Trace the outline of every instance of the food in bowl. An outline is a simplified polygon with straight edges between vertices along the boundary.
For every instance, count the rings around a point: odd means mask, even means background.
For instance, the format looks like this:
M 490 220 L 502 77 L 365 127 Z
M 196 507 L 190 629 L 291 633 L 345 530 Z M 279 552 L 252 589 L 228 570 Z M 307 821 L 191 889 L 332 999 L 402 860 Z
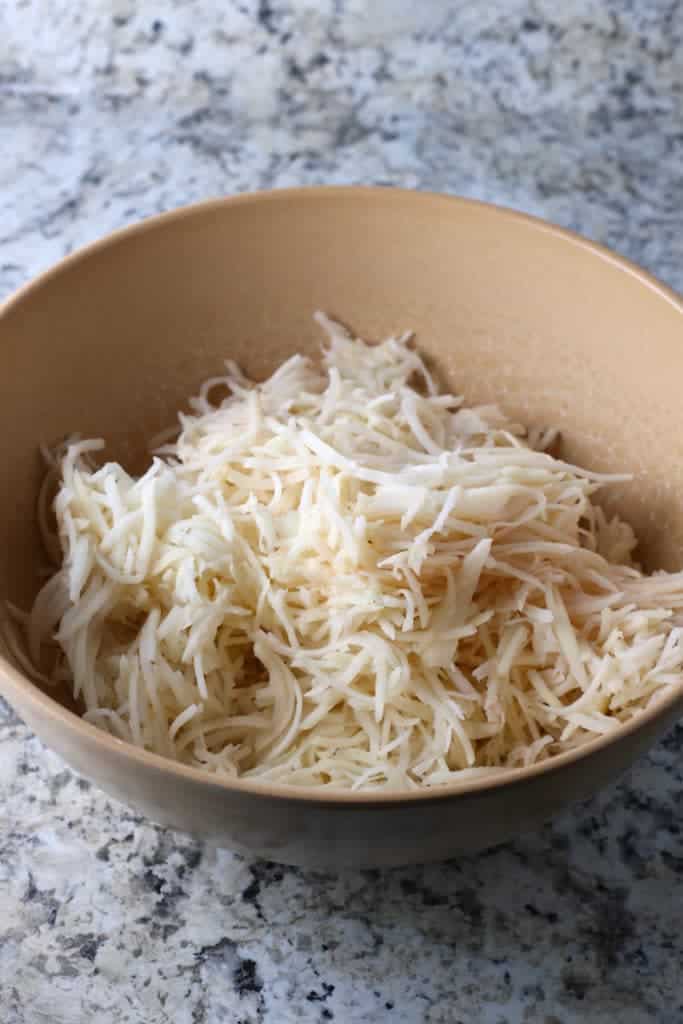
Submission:
M 418 789 L 534 764 L 620 727 L 681 679 L 683 578 L 677 574 L 644 575 L 631 561 L 637 539 L 628 524 L 607 516 L 591 498 L 616 478 L 572 466 L 551 454 L 554 431 L 527 431 L 493 406 L 467 407 L 460 397 L 441 393 L 407 335 L 370 346 L 318 313 L 329 340 L 319 364 L 296 354 L 260 385 L 228 362 L 225 375 L 208 380 L 180 419 L 178 436 L 159 447 L 148 471 L 136 479 L 117 463 L 92 461 L 104 441 L 69 439 L 57 452 L 41 499 L 43 534 L 57 567 L 27 615 L 12 606 L 12 618 L 26 640 L 28 663 L 14 633 L 14 653 L 46 683 L 69 682 L 86 720 L 135 745 L 223 776 L 341 789 Z

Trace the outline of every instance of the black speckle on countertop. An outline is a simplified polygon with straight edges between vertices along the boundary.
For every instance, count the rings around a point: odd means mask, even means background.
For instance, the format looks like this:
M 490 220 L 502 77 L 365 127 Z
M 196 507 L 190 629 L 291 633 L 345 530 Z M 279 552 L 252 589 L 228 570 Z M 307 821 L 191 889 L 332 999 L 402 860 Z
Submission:
M 235 985 L 238 992 L 241 996 L 254 992 L 257 993 L 263 989 L 263 982 L 258 973 L 255 961 L 246 957 L 245 959 L 239 959 L 234 969 L 233 976 Z

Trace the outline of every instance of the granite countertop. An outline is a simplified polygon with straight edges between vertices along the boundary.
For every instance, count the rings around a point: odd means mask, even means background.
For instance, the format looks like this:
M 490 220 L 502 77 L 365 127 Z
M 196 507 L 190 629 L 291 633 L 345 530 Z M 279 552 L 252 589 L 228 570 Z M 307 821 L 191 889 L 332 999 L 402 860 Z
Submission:
M 153 5 L 127 0 L 25 0 L 0 7 L 0 298 L 64 254 L 111 229 L 179 204 L 226 192 L 301 183 L 374 182 L 450 191 L 510 204 L 580 230 L 640 262 L 674 287 L 683 288 L 683 6 L 674 0 L 554 3 L 493 0 L 484 5 L 458 0 L 173 0 Z M 0 1020 L 5 1024 L 67 1024 L 90 1019 L 102 1024 L 239 1024 L 340 1021 L 590 1024 L 683 1021 L 683 840 L 683 728 L 677 727 L 624 781 L 526 838 L 483 855 L 430 867 L 325 877 L 244 859 L 151 825 L 75 776 L 0 704 Z

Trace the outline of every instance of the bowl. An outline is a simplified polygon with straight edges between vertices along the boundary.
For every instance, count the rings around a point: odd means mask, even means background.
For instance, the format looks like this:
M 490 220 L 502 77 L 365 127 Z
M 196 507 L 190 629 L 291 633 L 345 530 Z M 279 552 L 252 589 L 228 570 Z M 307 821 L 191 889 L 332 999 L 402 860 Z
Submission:
M 321 308 L 371 339 L 410 328 L 447 383 L 476 402 L 497 401 L 513 416 L 530 425 L 553 424 L 561 428 L 565 457 L 596 470 L 635 473 L 635 482 L 612 487 L 606 501 L 632 523 L 640 539 L 640 557 L 647 568 L 679 569 L 683 561 L 683 307 L 677 297 L 638 268 L 575 235 L 519 213 L 461 199 L 389 189 L 333 188 L 278 191 L 213 201 L 158 217 L 113 235 L 69 257 L 13 297 L 0 310 L 3 395 L 0 411 L 0 595 L 26 608 L 37 590 L 42 559 L 34 505 L 42 473 L 38 445 L 74 431 L 108 438 L 112 457 L 139 466 L 149 438 L 173 421 L 178 408 L 230 356 L 251 375 L 263 376 L 294 351 L 315 352 L 320 341 L 311 313 Z M 397 865 L 438 859 L 491 846 L 529 829 L 618 776 L 674 721 L 683 708 L 683 680 L 657 705 L 612 733 L 542 763 L 496 777 L 407 794 L 349 793 L 221 780 L 132 747 L 81 721 L 66 693 L 42 692 L 7 656 L 0 659 L 0 691 L 30 727 L 76 771 L 157 822 L 201 835 L 253 855 L 314 868 Z

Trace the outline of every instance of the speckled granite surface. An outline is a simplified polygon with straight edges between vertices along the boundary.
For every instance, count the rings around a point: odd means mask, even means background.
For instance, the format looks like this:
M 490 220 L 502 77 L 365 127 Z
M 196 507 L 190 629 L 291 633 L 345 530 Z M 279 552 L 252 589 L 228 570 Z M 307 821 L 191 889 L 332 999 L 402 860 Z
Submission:
M 0 298 L 58 257 L 110 229 L 184 202 L 236 190 L 297 183 L 382 182 L 459 192 L 516 206 L 579 229 L 641 262 L 675 287 L 683 288 L 683 5 L 679 2 L 532 3 L 369 0 L 175 0 L 154 6 L 127 0 L 24 0 L 0 5 Z M 284 1024 L 289 1021 L 591 1024 L 683 1021 L 683 840 L 683 728 L 677 728 L 624 782 L 533 835 L 485 856 L 428 868 L 326 878 L 244 860 L 153 827 L 77 779 L 2 706 L 0 723 L 0 1022 L 6 1023 Z

